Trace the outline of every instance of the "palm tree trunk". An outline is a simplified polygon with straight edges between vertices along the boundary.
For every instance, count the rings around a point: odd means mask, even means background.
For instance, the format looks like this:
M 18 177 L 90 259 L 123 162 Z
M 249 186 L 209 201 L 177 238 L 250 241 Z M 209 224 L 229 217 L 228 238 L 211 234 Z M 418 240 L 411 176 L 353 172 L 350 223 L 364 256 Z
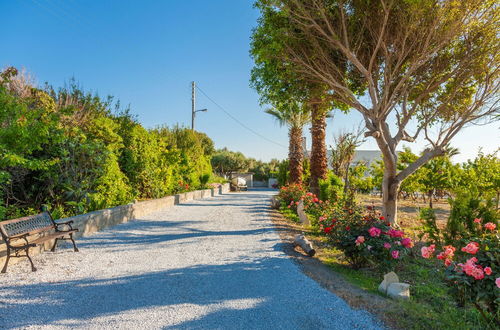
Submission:
M 326 144 L 325 140 L 326 136 L 326 113 L 320 109 L 319 104 L 312 104 L 312 115 L 311 138 L 312 144 L 310 160 L 311 166 L 311 172 L 310 189 L 312 193 L 319 195 L 319 180 L 326 178 L 327 170 L 327 163 Z
M 302 127 L 298 126 L 291 126 L 289 133 L 289 155 L 290 177 L 290 183 L 298 184 L 302 184 L 303 164 L 302 166 L 303 159 L 302 136 Z

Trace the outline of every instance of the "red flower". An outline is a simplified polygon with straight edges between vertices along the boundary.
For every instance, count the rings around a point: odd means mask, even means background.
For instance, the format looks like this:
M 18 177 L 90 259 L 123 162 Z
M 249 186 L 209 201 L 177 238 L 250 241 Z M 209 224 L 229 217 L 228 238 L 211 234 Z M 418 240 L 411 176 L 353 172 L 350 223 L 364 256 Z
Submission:
M 380 216 L 379 220 L 380 219 L 381 220 L 385 220 L 385 217 L 384 216 Z
M 349 231 L 350 230 L 350 226 L 346 226 L 346 230 Z
M 325 227 L 323 231 L 327 234 L 331 232 L 332 228 L 333 227 Z

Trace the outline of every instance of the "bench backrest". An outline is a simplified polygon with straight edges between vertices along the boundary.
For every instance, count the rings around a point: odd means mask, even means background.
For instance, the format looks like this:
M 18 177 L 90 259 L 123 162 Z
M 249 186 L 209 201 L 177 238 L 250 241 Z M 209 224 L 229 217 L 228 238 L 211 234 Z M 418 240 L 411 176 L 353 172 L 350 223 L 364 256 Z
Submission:
M 55 227 L 51 216 L 48 212 L 44 212 L 39 214 L 16 219 L 8 220 L 4 221 L 0 221 L 0 229 L 2 236 L 6 236 L 7 238 L 28 233 L 33 234 L 49 230 Z

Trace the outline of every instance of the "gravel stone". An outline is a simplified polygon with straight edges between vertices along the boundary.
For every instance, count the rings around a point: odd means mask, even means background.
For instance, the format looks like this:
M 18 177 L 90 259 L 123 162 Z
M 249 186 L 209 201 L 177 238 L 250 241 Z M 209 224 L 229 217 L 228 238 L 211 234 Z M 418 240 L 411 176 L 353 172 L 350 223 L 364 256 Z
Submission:
M 208 199 L 187 202 L 77 240 L 81 252 L 74 254 L 69 244 L 62 243 L 55 253 L 46 252 L 33 258 L 39 271 L 32 273 L 26 260 L 11 266 L 7 274 L 0 274 L 0 328 L 13 329 L 66 329 L 70 328 L 91 329 L 381 329 L 382 325 L 368 312 L 351 308 L 342 300 L 302 273 L 298 266 L 282 251 L 282 243 L 268 215 L 272 191 L 252 190 L 247 192 L 231 193 Z

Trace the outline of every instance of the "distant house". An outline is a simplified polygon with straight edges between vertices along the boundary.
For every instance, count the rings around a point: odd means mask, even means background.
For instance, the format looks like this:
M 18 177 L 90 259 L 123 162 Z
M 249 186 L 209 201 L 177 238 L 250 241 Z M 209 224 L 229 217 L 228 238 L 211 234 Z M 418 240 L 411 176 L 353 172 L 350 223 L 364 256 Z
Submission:
M 377 150 L 356 150 L 352 161 L 350 166 L 355 166 L 361 163 L 365 164 L 368 167 L 370 167 L 372 163 L 378 160 L 382 160 L 382 155 L 381 151 Z M 331 161 L 332 151 L 328 149 L 327 153 L 328 161 L 328 168 L 332 169 L 331 168 Z M 306 149 L 305 153 L 305 157 L 310 158 L 310 151 Z

